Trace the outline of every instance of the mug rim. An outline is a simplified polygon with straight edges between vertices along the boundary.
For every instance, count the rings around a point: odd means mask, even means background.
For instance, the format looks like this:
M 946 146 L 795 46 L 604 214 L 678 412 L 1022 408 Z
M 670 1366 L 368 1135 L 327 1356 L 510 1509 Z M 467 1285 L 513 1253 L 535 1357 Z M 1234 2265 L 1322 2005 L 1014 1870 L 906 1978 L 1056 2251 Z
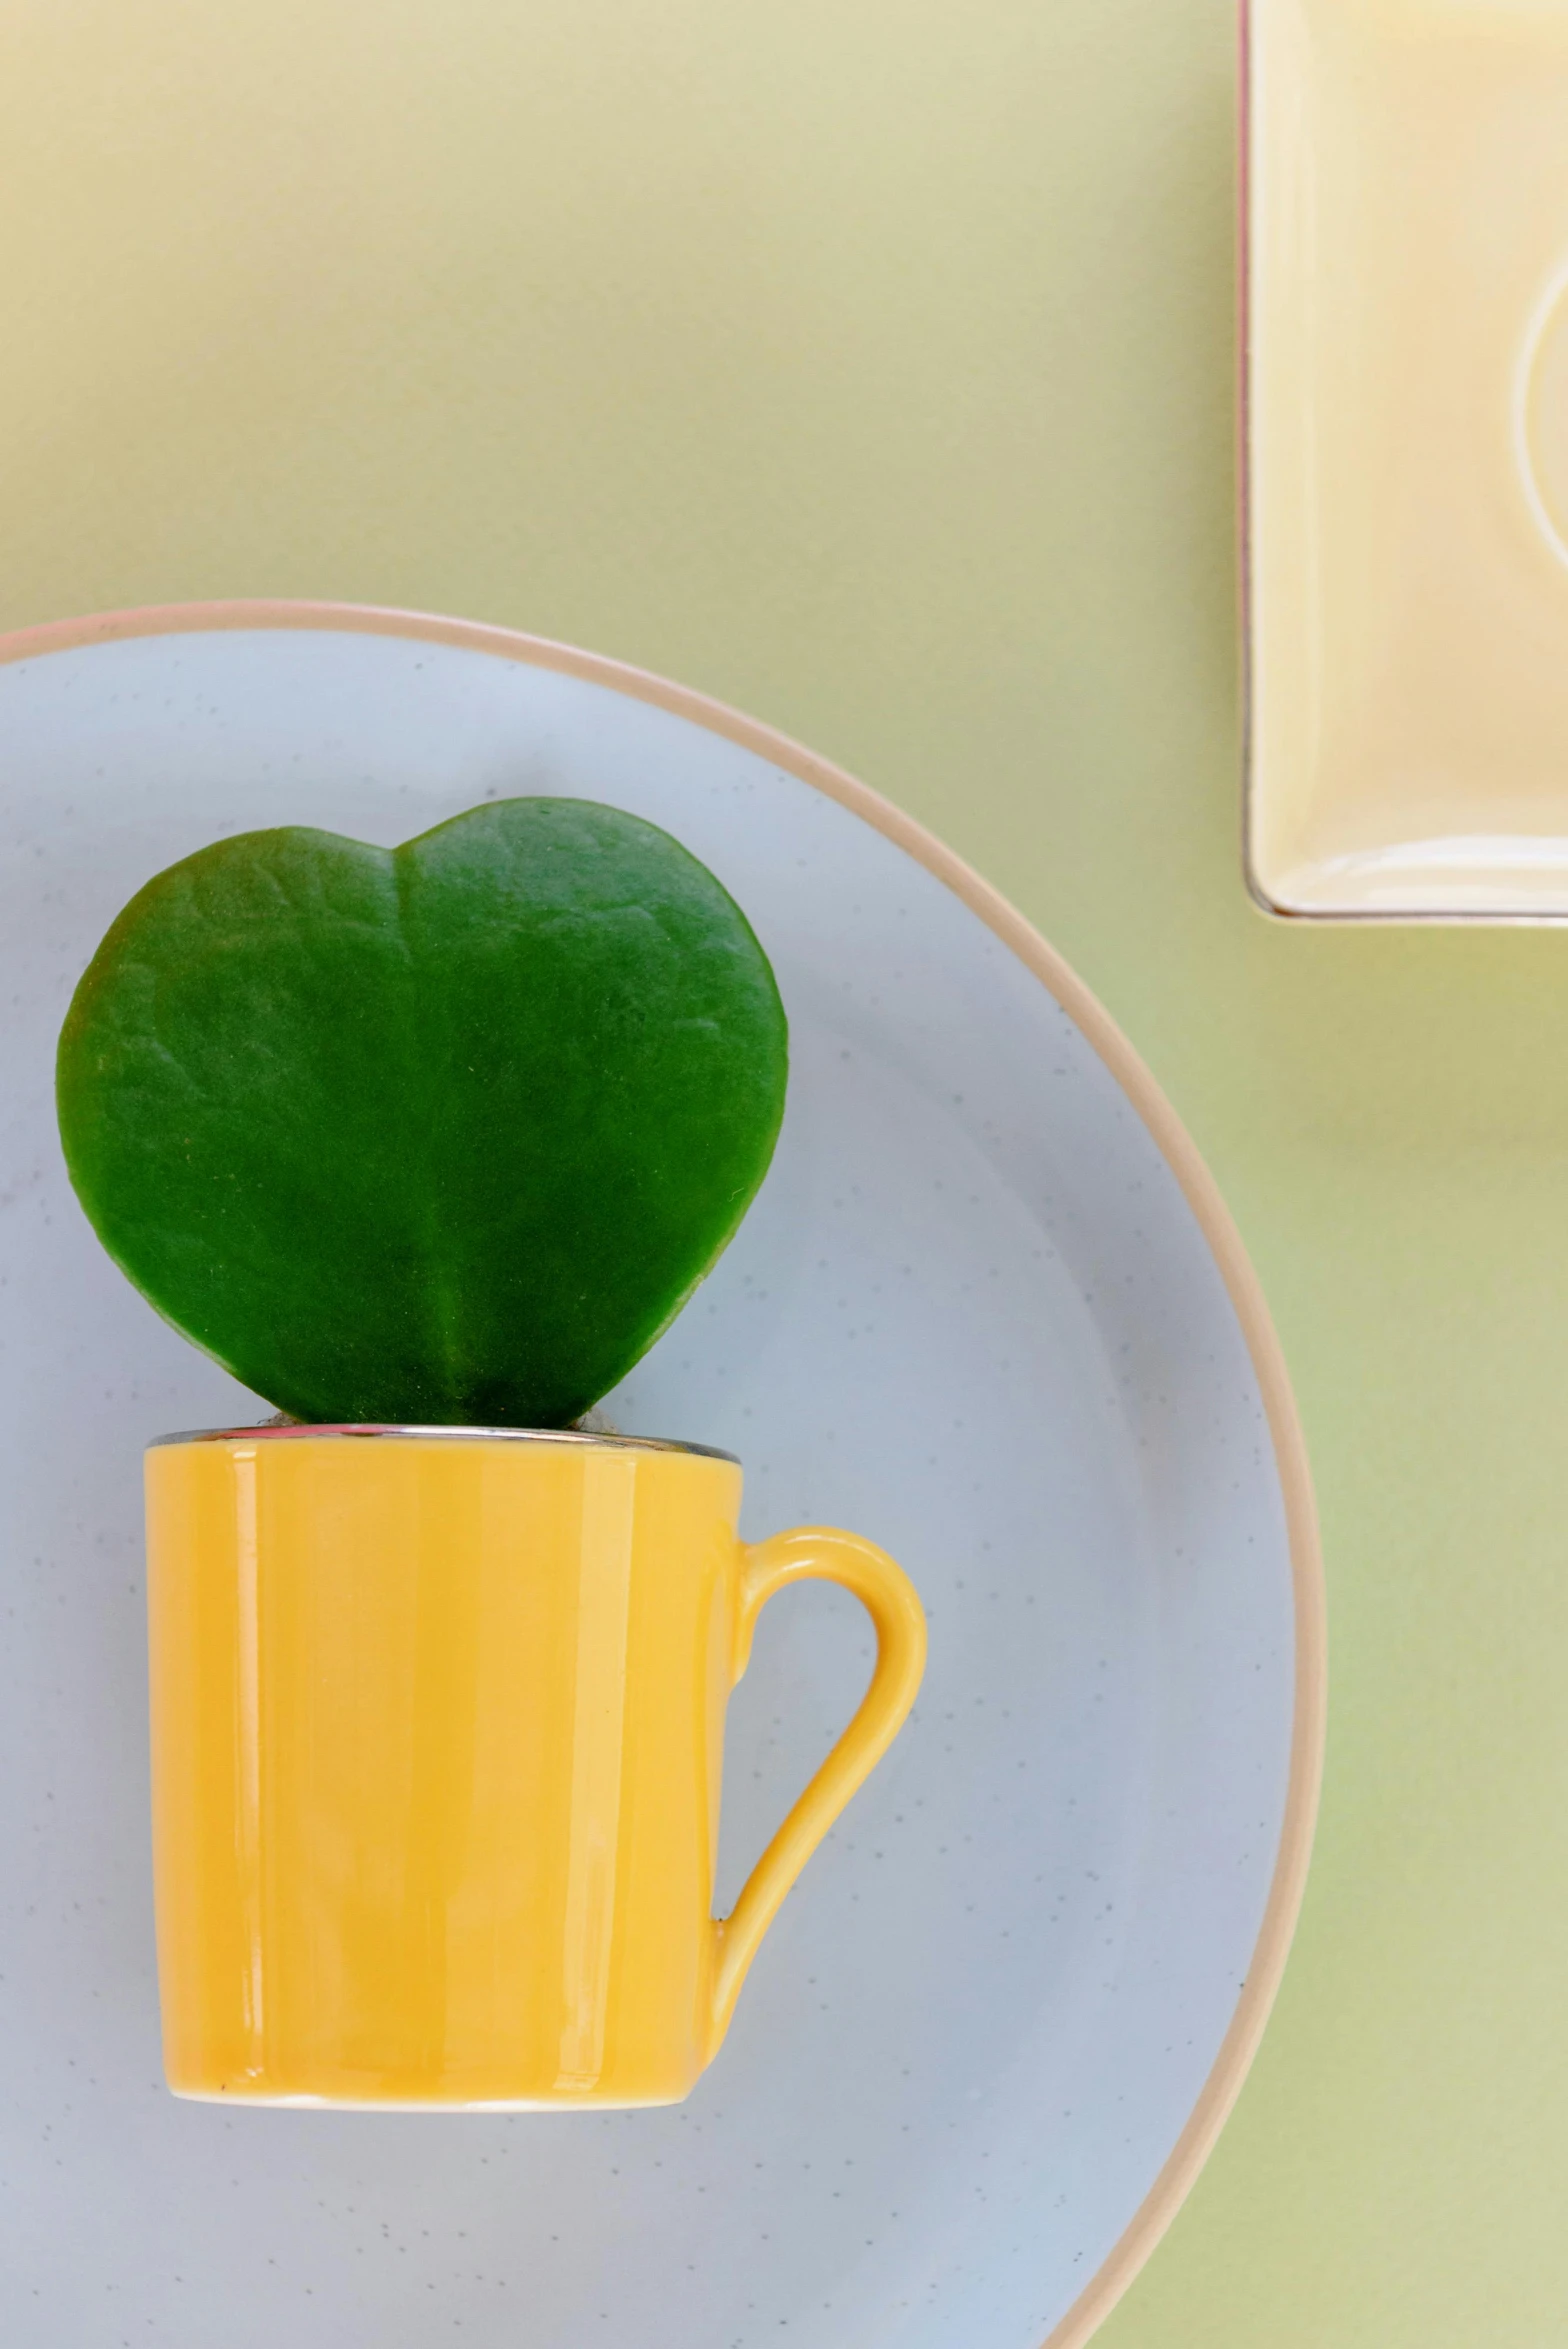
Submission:
M 273 1441 L 320 1437 L 361 1440 L 400 1438 L 451 1440 L 489 1440 L 680 1454 L 721 1461 L 740 1468 L 739 1456 L 720 1448 L 677 1440 L 574 1429 L 555 1430 L 508 1427 L 405 1423 L 319 1423 L 289 1421 L 172 1432 L 149 1439 L 146 1450 L 203 1443 L 262 1440 Z

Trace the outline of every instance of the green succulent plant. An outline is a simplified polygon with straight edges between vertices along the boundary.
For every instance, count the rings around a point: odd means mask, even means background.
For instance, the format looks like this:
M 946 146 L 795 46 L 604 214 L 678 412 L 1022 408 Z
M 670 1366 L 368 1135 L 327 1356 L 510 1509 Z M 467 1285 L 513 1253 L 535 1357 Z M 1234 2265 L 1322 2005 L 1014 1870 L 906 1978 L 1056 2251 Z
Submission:
M 275 1407 L 303 1421 L 567 1426 L 617 1382 L 667 1325 L 732 1236 L 768 1167 L 784 1111 L 788 1028 L 772 970 L 745 917 L 710 871 L 663 830 L 623 812 L 587 801 L 519 797 L 481 805 L 390 851 L 303 827 L 250 832 L 203 849 L 155 876 L 120 913 L 79 982 L 59 1039 L 57 1098 L 64 1153 L 77 1195 L 108 1251 L 164 1318 Z

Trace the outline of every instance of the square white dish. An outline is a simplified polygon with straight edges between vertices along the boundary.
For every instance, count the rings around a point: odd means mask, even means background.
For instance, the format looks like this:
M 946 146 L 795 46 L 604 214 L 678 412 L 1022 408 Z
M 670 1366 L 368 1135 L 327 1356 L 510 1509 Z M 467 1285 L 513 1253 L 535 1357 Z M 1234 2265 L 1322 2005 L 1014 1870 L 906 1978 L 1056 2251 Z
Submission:
M 1247 695 L 1246 860 L 1253 894 L 1272 913 L 1323 920 L 1568 920 L 1568 8 L 1559 0 L 1246 0 L 1243 76 L 1244 390 Z

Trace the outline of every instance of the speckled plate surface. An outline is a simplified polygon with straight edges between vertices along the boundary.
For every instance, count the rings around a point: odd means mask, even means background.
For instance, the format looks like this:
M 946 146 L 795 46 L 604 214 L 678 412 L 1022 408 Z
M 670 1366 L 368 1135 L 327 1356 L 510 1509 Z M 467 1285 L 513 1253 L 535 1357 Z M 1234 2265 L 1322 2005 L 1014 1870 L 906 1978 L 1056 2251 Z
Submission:
M 121 616 L 0 641 L 3 1363 L 0 1698 L 0 2163 L 9 2205 L 0 2336 L 19 2345 L 174 2343 L 185 2349 L 425 2349 L 447 2337 L 491 2349 L 1024 2348 L 1081 2341 L 1144 2257 L 1199 2166 L 1247 2067 L 1283 1964 L 1309 1847 L 1321 1746 L 1322 1592 L 1305 1463 L 1267 1314 L 1212 1184 L 1138 1061 L 1061 961 L 963 867 L 869 792 L 734 713 L 595 658 L 457 623 L 301 606 L 232 606 Z M 157 867 L 226 831 L 299 820 L 390 844 L 492 793 L 599 795 L 670 827 L 725 879 L 773 955 L 793 1025 L 794 1079 L 782 1145 L 757 1207 L 705 1290 L 608 1405 L 620 1425 L 734 1449 L 747 1464 L 746 1531 L 836 1519 L 890 1546 L 929 1602 L 931 1667 L 912 1725 L 807 1872 L 760 1956 L 723 2055 L 684 2108 L 598 2117 L 442 2118 L 223 2111 L 172 2101 L 160 2083 L 148 1862 L 139 1451 L 159 1431 L 259 1416 L 251 1399 L 162 1325 L 105 1259 L 71 1198 L 52 1132 L 52 1043 L 73 981 L 117 906 Z M 770 1608 L 729 1726 L 720 1903 L 848 1712 L 867 1665 L 870 1635 L 843 1594 L 809 1587 Z

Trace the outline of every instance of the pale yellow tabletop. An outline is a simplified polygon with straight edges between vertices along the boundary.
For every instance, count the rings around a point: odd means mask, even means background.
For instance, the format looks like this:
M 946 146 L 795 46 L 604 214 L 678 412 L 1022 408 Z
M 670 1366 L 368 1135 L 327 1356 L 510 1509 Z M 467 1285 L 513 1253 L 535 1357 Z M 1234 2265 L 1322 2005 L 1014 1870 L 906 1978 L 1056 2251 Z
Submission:
M 1228 1193 L 1276 1311 L 1315 1457 L 1331 1586 L 1331 1732 L 1319 1849 L 1293 1961 L 1253 2078 L 1196 2194 L 1101 2338 L 1119 2349 L 1542 2349 L 1568 2326 L 1568 1802 L 1568 939 L 1552 934 L 1289 931 L 1251 911 L 1238 880 L 1233 518 L 1232 6 L 1221 0 L 315 0 L 28 0 L 8 12 L 1 90 L 0 626 L 143 602 L 256 594 L 346 598 L 467 614 L 583 643 L 709 690 L 801 738 L 916 813 L 1011 895 L 1080 968 L 1152 1063 Z

